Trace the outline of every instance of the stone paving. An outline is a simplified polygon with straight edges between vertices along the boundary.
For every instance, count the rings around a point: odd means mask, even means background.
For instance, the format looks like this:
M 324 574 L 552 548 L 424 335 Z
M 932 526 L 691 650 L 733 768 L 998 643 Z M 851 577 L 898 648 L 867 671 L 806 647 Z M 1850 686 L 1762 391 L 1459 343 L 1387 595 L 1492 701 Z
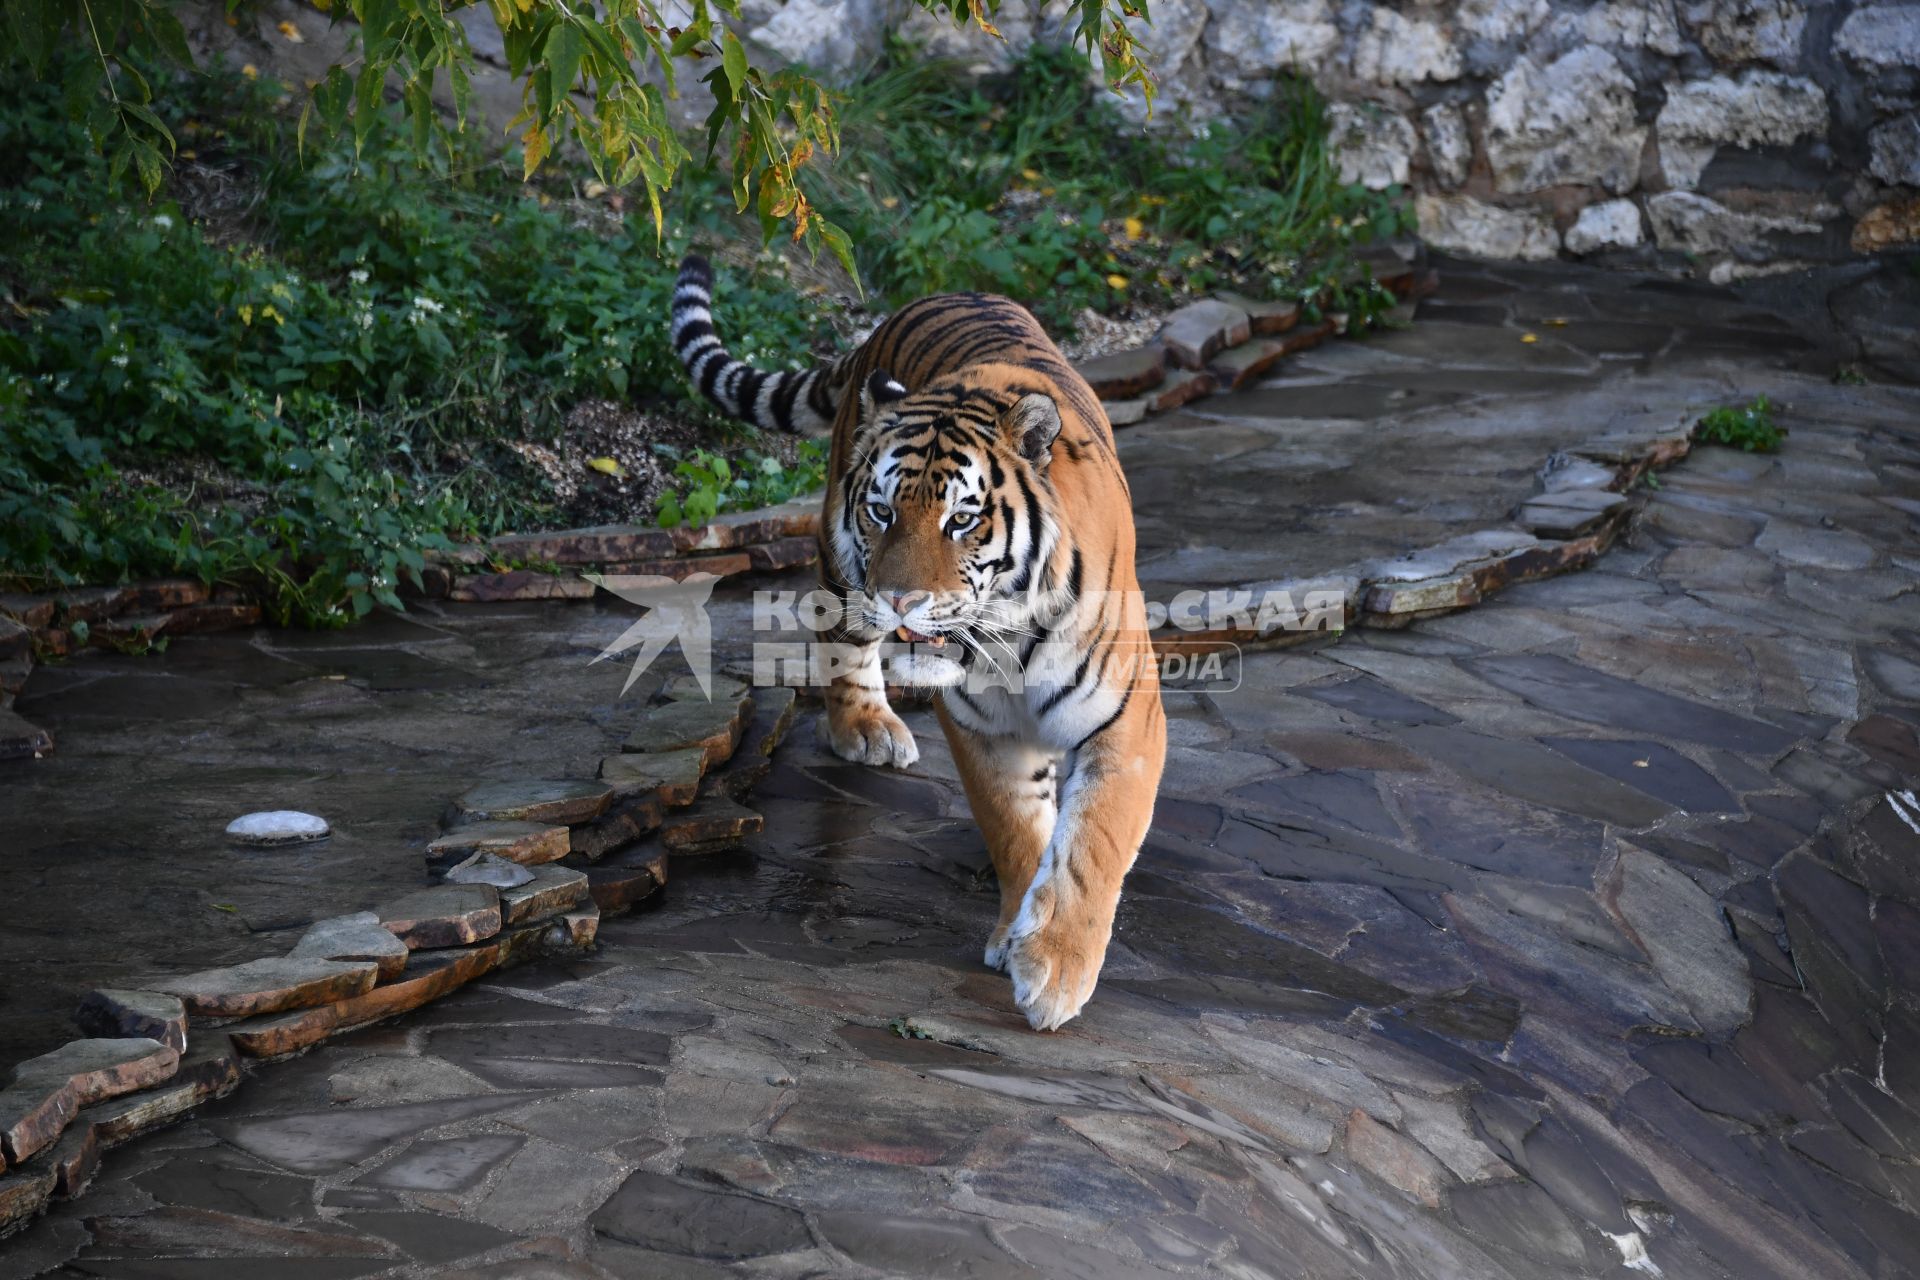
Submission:
M 1239 689 L 1169 697 L 1172 749 L 1152 835 L 1130 880 L 1105 978 L 1084 1015 L 1053 1036 L 1031 1033 L 978 953 L 996 906 L 987 860 L 930 714 L 912 713 L 923 761 L 905 774 L 845 766 L 815 746 L 809 710 L 752 799 L 766 826 L 735 853 L 676 858 L 659 908 L 603 924 L 595 957 L 513 972 L 275 1066 L 181 1124 L 110 1153 L 93 1190 L 0 1246 L 0 1276 L 583 1277 L 751 1275 L 1397 1277 L 1886 1277 L 1920 1273 L 1920 808 L 1911 792 L 1920 769 L 1920 394 L 1808 377 L 1789 333 L 1724 296 L 1507 269 L 1451 272 L 1429 312 L 1493 307 L 1291 364 L 1258 433 L 1349 486 L 1296 538 L 1285 521 L 1319 491 L 1281 466 L 1212 466 L 1225 545 L 1291 574 L 1368 557 L 1425 519 L 1444 534 L 1510 513 L 1553 447 L 1592 434 L 1581 396 L 1772 395 L 1793 433 L 1778 457 L 1704 448 L 1647 490 L 1630 536 L 1588 572 L 1517 586 L 1472 610 L 1314 648 L 1246 655 Z M 417 883 L 439 805 L 480 777 L 587 776 L 633 722 L 614 673 L 580 666 L 623 620 L 590 604 L 448 608 L 325 639 L 267 634 L 180 643 L 157 663 L 106 657 L 36 673 L 24 699 L 62 734 L 62 754 L 7 777 L 0 860 L 19 876 L 4 947 L 8 1061 L 68 1037 L 52 1020 L 140 956 L 201 954 L 208 964 L 282 952 L 305 923 Z M 240 854 L 203 833 L 266 802 L 328 815 L 337 833 L 323 845 Z M 1431 408 L 1486 431 L 1425 453 L 1390 406 L 1372 420 L 1326 408 L 1443 393 L 1471 397 Z M 1137 476 L 1218 431 L 1229 398 L 1127 436 Z M 1200 466 L 1142 506 L 1150 556 L 1178 553 L 1201 495 Z M 1646 307 L 1605 358 L 1574 312 Z M 716 645 L 735 653 L 746 631 L 743 592 L 716 595 Z M 126 929 L 113 952 L 90 959 L 73 939 L 80 919 Z M 1572 355 L 1555 386 L 1526 381 L 1537 347 L 1564 342 Z M 1313 543 L 1345 514 L 1351 540 Z M 1257 495 L 1280 532 L 1259 538 Z

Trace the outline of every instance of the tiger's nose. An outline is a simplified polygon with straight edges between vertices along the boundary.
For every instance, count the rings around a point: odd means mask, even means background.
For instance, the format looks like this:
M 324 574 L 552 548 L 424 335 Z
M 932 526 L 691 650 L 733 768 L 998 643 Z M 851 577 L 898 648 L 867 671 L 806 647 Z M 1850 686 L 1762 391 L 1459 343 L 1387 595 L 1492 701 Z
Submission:
M 923 590 L 918 591 L 896 592 L 887 593 L 887 600 L 898 616 L 905 617 L 916 607 L 932 599 L 932 592 Z

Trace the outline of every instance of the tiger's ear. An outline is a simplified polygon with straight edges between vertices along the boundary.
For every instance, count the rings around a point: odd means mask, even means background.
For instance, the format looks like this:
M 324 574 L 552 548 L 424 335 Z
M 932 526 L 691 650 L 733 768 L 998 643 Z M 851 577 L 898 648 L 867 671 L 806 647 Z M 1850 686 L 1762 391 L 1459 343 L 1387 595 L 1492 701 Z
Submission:
M 875 369 L 861 387 L 861 418 L 863 422 L 871 421 L 880 407 L 904 398 L 909 394 L 906 388 L 883 370 Z
M 1000 425 L 1001 439 L 1022 457 L 1037 467 L 1044 468 L 1050 459 L 1052 445 L 1063 426 L 1058 406 L 1051 397 L 1037 392 L 1021 396 L 1003 415 Z

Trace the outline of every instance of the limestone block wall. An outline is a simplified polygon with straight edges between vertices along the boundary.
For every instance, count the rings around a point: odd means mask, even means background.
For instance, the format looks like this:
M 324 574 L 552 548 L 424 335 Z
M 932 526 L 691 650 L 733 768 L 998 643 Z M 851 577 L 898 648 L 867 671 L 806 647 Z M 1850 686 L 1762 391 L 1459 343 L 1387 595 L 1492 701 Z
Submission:
M 1153 25 L 1141 27 L 1162 85 L 1153 128 L 1196 128 L 1265 94 L 1278 70 L 1307 74 L 1330 99 L 1332 133 L 1345 176 L 1376 188 L 1405 183 L 1414 194 L 1424 236 L 1440 248 L 1494 258 L 1578 257 L 1640 265 L 1663 255 L 1688 259 L 1719 281 L 1915 244 L 1920 238 L 1920 4 L 1895 0 L 1153 0 Z M 955 30 L 895 0 L 744 0 L 747 34 L 765 53 L 853 79 L 892 30 L 985 69 L 1003 67 L 1026 42 L 1066 38 L 1058 1 L 1008 0 L 997 22 L 1007 41 Z

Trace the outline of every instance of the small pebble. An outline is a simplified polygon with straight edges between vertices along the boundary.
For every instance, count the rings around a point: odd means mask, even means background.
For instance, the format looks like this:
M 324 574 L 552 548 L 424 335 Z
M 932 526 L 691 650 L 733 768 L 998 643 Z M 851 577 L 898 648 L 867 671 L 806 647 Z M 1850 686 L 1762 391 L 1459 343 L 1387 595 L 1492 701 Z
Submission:
M 768 1085 L 779 1087 L 793 1086 L 796 1082 L 792 1076 L 784 1074 L 773 1074 L 766 1077 Z

